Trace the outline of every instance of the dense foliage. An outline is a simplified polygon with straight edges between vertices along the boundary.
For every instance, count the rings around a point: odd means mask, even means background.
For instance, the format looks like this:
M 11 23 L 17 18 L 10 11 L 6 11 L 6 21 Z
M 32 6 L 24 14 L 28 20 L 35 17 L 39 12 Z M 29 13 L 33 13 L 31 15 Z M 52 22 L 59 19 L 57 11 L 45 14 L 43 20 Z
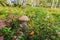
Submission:
M 18 39 L 23 40 L 60 40 L 59 36 L 58 38 L 58 33 L 60 30 L 59 31 L 60 25 L 60 11 L 59 13 L 60 10 L 56 8 L 56 9 L 45 8 L 37 7 L 30 7 L 26 8 L 28 7 L 24 8 L 12 7 L 0 7 L 0 20 L 3 20 L 4 21 L 6 26 L 2 29 L 1 28 L 0 33 L 1 37 L 3 35 L 5 40 L 14 40 L 14 38 L 16 35 Z M 29 17 L 30 18 L 30 22 L 29 20 L 28 25 L 23 29 L 25 29 L 25 33 L 20 33 L 21 31 L 21 27 L 20 29 L 18 17 L 21 16 L 25 15 Z M 0 25 L 1 27 L 1 23 L 0 21 Z M 10 21 L 9 22 L 9 20 L 10 20 Z M 11 20 L 12 20 L 12 21 L 11 22 Z

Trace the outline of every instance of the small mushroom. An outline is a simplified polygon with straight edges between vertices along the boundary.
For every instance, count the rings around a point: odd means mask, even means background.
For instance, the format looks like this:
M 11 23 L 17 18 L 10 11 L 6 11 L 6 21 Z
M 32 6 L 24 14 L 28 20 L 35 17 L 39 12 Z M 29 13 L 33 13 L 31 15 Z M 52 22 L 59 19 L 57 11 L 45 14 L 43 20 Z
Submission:
M 19 19 L 20 23 L 22 26 L 26 26 L 28 21 L 31 20 L 26 16 L 20 16 Z

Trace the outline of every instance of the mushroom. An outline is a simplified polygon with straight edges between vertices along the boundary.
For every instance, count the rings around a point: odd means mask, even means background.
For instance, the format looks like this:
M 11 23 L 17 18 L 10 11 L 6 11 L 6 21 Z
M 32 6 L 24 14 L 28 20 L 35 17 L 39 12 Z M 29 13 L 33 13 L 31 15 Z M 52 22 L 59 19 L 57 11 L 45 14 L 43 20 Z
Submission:
M 31 20 L 26 16 L 20 16 L 19 19 L 20 23 L 22 26 L 26 26 L 28 21 Z

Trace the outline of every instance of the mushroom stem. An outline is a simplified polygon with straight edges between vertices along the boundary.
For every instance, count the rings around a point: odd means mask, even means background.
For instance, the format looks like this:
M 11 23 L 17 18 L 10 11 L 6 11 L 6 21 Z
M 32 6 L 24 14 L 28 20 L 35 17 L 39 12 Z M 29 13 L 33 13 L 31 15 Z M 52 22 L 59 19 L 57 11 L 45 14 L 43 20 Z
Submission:
M 25 21 L 23 21 L 20 23 L 23 27 L 27 25 L 27 22 Z

